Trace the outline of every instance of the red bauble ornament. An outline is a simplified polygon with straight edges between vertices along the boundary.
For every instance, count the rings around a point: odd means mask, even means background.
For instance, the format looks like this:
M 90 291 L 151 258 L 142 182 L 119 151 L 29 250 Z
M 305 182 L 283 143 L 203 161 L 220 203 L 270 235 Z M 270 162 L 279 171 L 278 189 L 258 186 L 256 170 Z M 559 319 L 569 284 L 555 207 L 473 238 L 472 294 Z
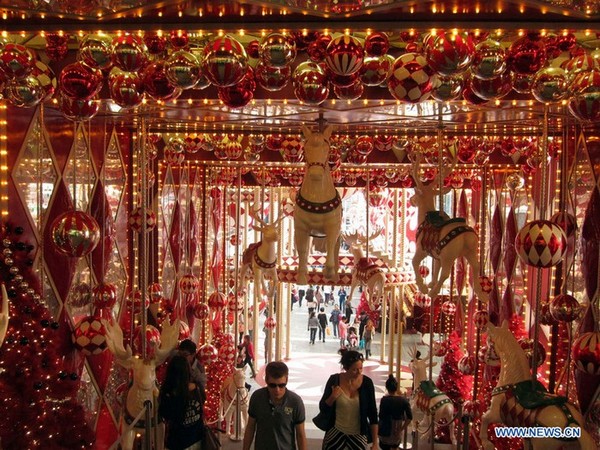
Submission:
M 112 309 L 116 303 L 117 299 L 117 288 L 114 284 L 100 283 L 92 289 L 92 297 L 95 308 L 102 309 Z
M 348 86 L 344 87 L 334 86 L 334 93 L 338 99 L 343 100 L 355 100 L 359 99 L 362 95 L 364 91 L 364 87 L 360 79 L 358 79 L 352 84 Z
M 556 212 L 550 219 L 551 222 L 561 227 L 565 233 L 567 239 L 571 238 L 574 234 L 577 228 L 576 218 L 572 214 L 565 212 Z
M 487 101 L 499 99 L 511 92 L 512 88 L 512 78 L 510 72 L 505 72 L 494 78 L 490 79 L 483 79 L 472 77 L 470 81 L 470 86 L 472 90 L 478 97 Z
M 442 357 L 446 355 L 448 350 L 448 342 L 446 341 L 434 341 L 433 344 L 433 355 L 438 357 Z
M 457 366 L 459 371 L 464 375 L 473 375 L 475 371 L 476 363 L 475 359 L 472 355 L 467 355 L 462 357 L 459 361 Z
M 414 301 L 415 305 L 416 305 L 422 308 L 429 308 L 431 305 L 431 299 L 428 295 L 418 292 L 415 295 Z
M 80 62 L 75 62 L 64 67 L 59 76 L 58 82 L 63 95 L 75 100 L 88 100 L 95 96 L 101 90 L 103 80 L 101 71 L 92 68 Z
M 379 57 L 385 55 L 388 51 L 390 46 L 388 37 L 386 33 L 382 32 L 374 32 L 365 37 L 365 43 L 364 48 L 367 55 L 372 56 Z
M 210 313 L 210 311 L 209 306 L 205 303 L 197 303 L 194 307 L 193 312 L 194 316 L 198 319 L 201 320 L 205 320 L 209 317 Z
M 475 419 L 481 417 L 482 413 L 482 406 L 480 400 L 466 400 L 463 405 L 463 414 L 471 418 L 471 419 Z
M 282 157 L 283 157 L 284 161 L 292 163 L 301 162 L 304 158 L 304 147 L 302 142 L 298 136 L 292 135 L 287 135 L 281 143 L 281 148 L 280 152 Z
M 62 95 L 59 95 L 59 108 L 61 112 L 66 118 L 77 122 L 90 120 L 98 113 L 99 107 L 99 101 L 95 98 L 87 100 L 72 99 Z
M 199 279 L 195 275 L 191 274 L 186 274 L 181 277 L 179 281 L 179 285 L 181 292 L 185 295 L 192 295 L 197 293 L 200 283 Z
M 455 314 L 456 310 L 456 305 L 457 304 L 452 301 L 448 300 L 442 303 L 442 307 L 441 308 L 442 312 L 446 315 L 451 315 Z
M 182 49 L 188 46 L 189 41 L 189 37 L 186 30 L 171 30 L 169 38 L 169 42 L 174 49 Z
M 107 344 L 105 335 L 106 331 L 98 316 L 88 316 L 79 321 L 73 331 L 71 336 L 73 345 L 84 355 L 96 355 L 103 352 L 107 348 Z
M 178 87 L 171 83 L 167 77 L 165 61 L 157 61 L 150 64 L 145 67 L 141 76 L 142 82 L 146 93 L 156 100 L 161 100 L 165 101 L 170 100 L 179 95 L 178 93 Z
M 135 72 L 143 68 L 147 62 L 147 49 L 141 37 L 127 33 L 126 35 L 118 36 L 113 39 L 112 63 L 123 71 L 131 72 Z
M 578 370 L 591 375 L 600 375 L 600 332 L 586 332 L 582 334 L 574 341 L 572 349 L 572 358 Z
M 267 66 L 264 62 L 260 61 L 256 67 L 255 72 L 255 76 L 256 80 L 260 86 L 269 91 L 278 91 L 284 88 L 289 82 L 292 75 L 292 71 L 290 66 L 277 67 Z
M 332 72 L 338 75 L 350 75 L 359 70 L 363 64 L 364 54 L 364 50 L 357 39 L 349 35 L 345 34 L 334 39 L 328 44 L 325 59 L 327 66 Z
M 318 66 L 313 64 L 303 66 L 299 65 L 296 69 L 293 76 L 294 92 L 297 99 L 309 105 L 316 106 L 324 102 L 327 98 L 329 94 L 329 90 L 327 77 L 324 71 Z
M 475 50 L 475 46 L 471 36 L 466 33 L 441 32 L 431 39 L 425 47 L 426 51 L 427 62 L 432 69 L 439 74 L 446 76 L 456 75 L 465 71 L 470 64 Z
M 560 321 L 568 323 L 580 318 L 583 311 L 583 307 L 572 295 L 566 294 L 560 294 L 553 298 L 549 303 L 549 311 L 551 315 L 556 321 Z
M 247 56 L 243 47 L 237 40 L 227 35 L 222 37 L 218 37 L 207 45 L 204 50 L 204 58 L 202 64 L 202 70 L 211 83 L 218 87 L 223 87 L 232 86 L 239 82 L 245 75 L 247 71 Z
M 78 59 L 91 68 L 104 70 L 110 68 L 112 65 L 112 44 L 109 36 L 105 35 L 88 34 L 80 41 Z
M 577 74 L 571 85 L 571 89 L 572 95 L 568 105 L 569 110 L 574 117 L 584 122 L 590 122 L 597 123 L 600 119 L 600 69 L 594 69 L 589 71 Z
M 236 354 L 237 354 L 236 347 L 233 343 L 228 342 L 221 345 L 218 349 L 218 358 L 223 361 L 227 364 L 232 364 L 235 362 Z
M 547 55 L 543 41 L 538 33 L 529 33 L 513 42 L 510 47 L 508 53 L 508 60 L 510 68 L 517 74 L 526 75 L 533 75 L 545 65 L 547 60 Z
M 429 275 L 430 271 L 429 267 L 425 265 L 420 265 L 418 271 L 419 269 L 419 275 L 420 273 L 421 277 L 425 278 Z
M 248 67 L 246 74 L 240 82 L 233 86 L 218 88 L 218 95 L 220 100 L 226 105 L 231 108 L 240 108 L 246 106 L 253 98 L 256 87 L 254 72 L 252 68 Z
M 354 149 L 358 154 L 367 156 L 373 151 L 374 147 L 374 141 L 372 137 L 367 135 L 363 135 L 356 138 L 354 145 Z
M 7 43 L 0 49 L 0 72 L 8 79 L 20 78 L 28 75 L 33 69 L 35 62 L 35 55 L 26 47 L 20 44 L 11 43 Z
M 68 211 L 58 216 L 53 222 L 50 229 L 51 238 L 55 248 L 62 254 L 73 257 L 80 257 L 88 255 L 96 246 L 100 239 L 100 229 L 95 219 L 91 216 L 81 211 Z
M 479 276 L 479 281 L 481 289 L 484 293 L 489 293 L 492 291 L 493 285 L 493 279 L 487 276 Z
M 222 293 L 217 291 L 213 291 L 215 292 L 211 293 L 208 299 L 208 304 L 210 308 L 217 309 L 221 309 L 225 307 L 227 302 L 227 298 L 226 298 L 225 294 Z
M 321 35 L 314 41 L 310 43 L 307 49 L 307 53 L 309 56 L 310 60 L 317 62 L 323 61 L 327 55 L 327 50 L 328 46 L 332 40 L 331 35 Z
M 160 55 L 166 50 L 167 46 L 167 42 L 166 38 L 162 34 L 155 31 L 146 31 L 143 36 L 143 40 L 147 48 L 149 54 L 154 55 Z
M 217 348 L 210 344 L 203 344 L 198 350 L 196 356 L 199 362 L 203 364 L 204 366 L 208 366 L 212 364 L 217 361 L 218 355 Z
M 383 84 L 386 82 L 395 60 L 392 56 L 387 54 L 380 56 L 372 56 L 366 57 L 360 71 L 360 78 L 364 85 L 369 86 L 378 86 Z
M 174 52 L 168 59 L 166 63 L 166 77 L 171 84 L 181 89 L 188 89 L 193 87 L 197 84 L 201 77 L 200 63 L 197 57 L 191 52 L 180 50 L 181 51 Z
M 282 67 L 290 65 L 294 60 L 296 56 L 296 43 L 290 36 L 286 36 L 280 33 L 271 33 L 262 39 L 259 48 L 259 55 L 263 63 L 272 67 Z
M 137 73 L 125 72 L 116 69 L 109 77 L 109 89 L 112 100 L 118 105 L 125 109 L 137 107 L 141 104 L 144 98 L 144 85 Z
M 480 310 L 475 313 L 474 318 L 474 322 L 477 329 L 482 330 L 486 327 L 489 321 L 489 315 L 488 311 Z
M 534 344 L 537 344 L 537 363 L 536 367 L 538 367 L 545 361 L 546 355 L 546 351 L 542 344 L 539 342 L 536 343 L 533 339 L 527 338 L 522 338 L 517 341 L 521 347 L 525 352 L 531 366 L 533 366 L 533 354 Z
M 476 45 L 475 51 L 471 67 L 471 72 L 474 77 L 482 79 L 493 79 L 505 72 L 507 67 L 507 58 L 505 50 L 499 42 L 490 39 L 481 42 Z
M 566 251 L 567 245 L 566 239 L 563 229 L 548 220 L 536 220 L 526 224 L 519 232 L 515 240 L 515 247 L 520 258 L 523 262 L 529 265 L 541 268 L 545 268 L 553 266 L 559 263 L 562 259 Z

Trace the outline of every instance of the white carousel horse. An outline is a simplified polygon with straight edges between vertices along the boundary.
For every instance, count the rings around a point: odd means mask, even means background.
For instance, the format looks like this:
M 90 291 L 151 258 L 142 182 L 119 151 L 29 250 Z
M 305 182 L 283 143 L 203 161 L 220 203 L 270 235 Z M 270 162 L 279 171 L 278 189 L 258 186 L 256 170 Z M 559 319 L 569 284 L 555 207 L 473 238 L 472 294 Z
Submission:
M 455 413 L 454 404 L 447 395 L 437 389 L 432 381 L 428 381 L 429 355 L 422 359 L 418 359 L 416 353 L 416 348 L 409 349 L 409 355 L 412 360 L 409 366 L 413 374 L 413 379 L 414 389 L 410 401 L 413 414 L 413 429 L 417 429 L 417 421 L 421 429 L 426 429 L 424 436 L 428 442 L 433 438 L 433 428 L 435 425 L 442 426 L 448 426 L 451 442 L 456 445 L 455 424 L 454 426 Z M 432 362 L 431 367 L 434 367 L 438 363 Z M 431 422 L 433 416 L 433 424 Z
M 163 323 L 159 348 L 149 348 L 147 353 L 149 357 L 145 359 L 133 355 L 130 346 L 124 347 L 123 342 L 123 332 L 116 321 L 112 324 L 104 319 L 102 322 L 106 330 L 106 339 L 108 348 L 113 354 L 118 364 L 132 371 L 133 375 L 131 385 L 127 391 L 123 408 L 120 419 L 120 431 L 122 435 L 121 445 L 123 450 L 131 450 L 134 444 L 135 436 L 145 429 L 144 415 L 134 428 L 127 430 L 128 426 L 143 410 L 147 401 L 152 402 L 152 412 L 151 427 L 156 426 L 156 438 L 155 449 L 162 450 L 164 445 L 164 423 L 155 424 L 154 416 L 158 406 L 156 400 L 158 393 L 156 377 L 156 368 L 165 361 L 177 344 L 179 332 L 179 320 L 175 320 L 172 325 L 166 319 Z
M 248 418 L 248 412 L 249 394 L 246 385 L 246 379 L 244 369 L 236 369 L 224 382 L 221 394 L 222 405 L 224 418 L 226 425 L 225 429 L 231 440 L 237 441 L 242 440 L 245 428 Z M 239 410 L 235 408 L 239 399 Z M 238 417 L 240 421 L 238 424 Z
M 9 317 L 9 300 L 5 285 L 3 283 L 1 287 L 2 293 L 2 304 L 0 314 L 0 347 L 1 347 L 5 337 L 8 329 Z
M 416 237 L 416 250 L 412 262 L 417 285 L 420 291 L 433 299 L 437 296 L 447 278 L 450 274 L 455 260 L 460 257 L 465 257 L 471 267 L 473 278 L 473 288 L 479 299 L 484 302 L 488 302 L 488 295 L 483 291 L 479 280 L 478 237 L 473 228 L 467 225 L 464 218 L 450 218 L 443 212 L 437 210 L 434 203 L 434 199 L 439 192 L 439 185 L 453 168 L 454 164 L 450 166 L 439 175 L 438 181 L 426 185 L 421 181 L 418 171 L 422 155 L 416 154 L 412 166 L 412 174 L 415 184 L 415 193 L 410 200 L 412 204 L 418 208 L 418 219 L 419 225 Z M 432 272 L 432 280 L 428 289 L 425 285 L 419 269 L 421 262 L 428 255 L 434 259 L 434 266 Z M 443 194 L 449 191 L 445 189 Z
M 357 232 L 350 234 L 341 233 L 343 240 L 350 246 L 350 250 L 354 258 L 354 266 L 352 270 L 352 279 L 350 293 L 348 298 L 352 298 L 355 288 L 360 285 L 366 287 L 369 303 L 372 304 L 373 300 L 377 300 L 382 298 L 386 281 L 386 276 L 382 269 L 365 257 L 362 248 L 363 243 L 368 243 L 382 233 L 382 229 L 379 230 L 371 234 L 366 240 L 364 235 Z
M 306 140 L 304 150 L 307 166 L 303 182 L 296 197 L 294 214 L 295 244 L 299 259 L 297 278 L 297 284 L 308 284 L 307 276 L 308 270 L 308 255 L 312 237 L 324 238 L 326 249 L 326 262 L 323 274 L 326 279 L 336 282 L 338 278 L 340 238 L 342 215 L 342 203 L 341 198 L 334 185 L 328 162 L 328 156 L 330 147 L 329 140 L 332 130 L 331 126 L 327 126 L 323 132 L 312 132 L 304 125 L 302 129 Z
M 491 403 L 488 409 L 482 416 L 480 434 L 483 445 L 486 450 L 491 450 L 495 448 L 488 436 L 488 426 L 492 423 L 502 423 L 508 426 L 533 427 L 580 427 L 581 433 L 578 443 L 581 450 L 591 450 L 597 448 L 592 438 L 583 427 L 584 421 L 581 414 L 573 404 L 567 402 L 566 398 L 548 394 L 539 382 L 535 388 L 531 376 L 530 364 L 526 354 L 504 321 L 499 328 L 488 322 L 488 334 L 501 361 L 501 368 L 497 387 L 493 389 Z M 568 445 L 568 441 L 549 438 L 535 438 L 528 444 L 534 449 L 555 450 Z
M 253 229 L 262 233 L 262 239 L 258 242 L 249 245 L 242 255 L 242 266 L 240 272 L 240 286 L 246 286 L 246 277 L 251 270 L 254 280 L 255 286 L 260 285 L 268 298 L 273 298 L 278 277 L 276 268 L 277 258 L 276 245 L 279 240 L 278 224 L 280 223 L 284 216 L 280 213 L 278 218 L 269 224 L 262 220 L 255 211 L 250 210 L 250 214 L 259 225 L 252 224 Z M 271 281 L 267 287 L 267 280 Z

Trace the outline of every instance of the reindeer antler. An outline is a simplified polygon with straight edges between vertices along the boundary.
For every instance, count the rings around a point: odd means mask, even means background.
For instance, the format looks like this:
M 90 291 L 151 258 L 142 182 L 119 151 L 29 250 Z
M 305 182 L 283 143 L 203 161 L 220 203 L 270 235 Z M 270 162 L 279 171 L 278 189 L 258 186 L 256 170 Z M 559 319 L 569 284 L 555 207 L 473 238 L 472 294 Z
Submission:
M 343 232 L 341 233 L 342 239 L 350 245 L 355 245 L 359 239 L 359 235 L 358 231 L 355 231 L 355 232 L 351 234 L 347 234 Z
M 159 365 L 164 362 L 172 351 L 177 346 L 180 327 L 180 323 L 179 319 L 175 319 L 172 324 L 167 320 L 163 321 L 162 326 L 160 347 L 156 351 L 156 364 Z
M 2 291 L 2 306 L 0 314 L 0 346 L 1 346 L 6 335 L 8 327 L 9 319 L 9 300 L 5 285 L 3 283 L 1 287 Z
M 118 323 L 118 322 L 111 323 L 103 318 L 101 321 L 105 329 L 105 336 L 108 348 L 115 357 L 120 365 L 126 368 L 131 368 L 132 362 L 132 349 L 128 344 L 125 348 L 123 344 L 124 341 L 123 332 Z

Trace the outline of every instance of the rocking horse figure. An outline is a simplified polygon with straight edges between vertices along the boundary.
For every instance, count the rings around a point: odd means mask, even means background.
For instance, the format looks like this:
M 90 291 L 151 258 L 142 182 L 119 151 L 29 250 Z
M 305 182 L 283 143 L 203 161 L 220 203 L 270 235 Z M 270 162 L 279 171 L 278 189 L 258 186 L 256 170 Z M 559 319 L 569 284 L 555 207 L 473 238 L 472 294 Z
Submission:
M 433 440 L 433 427 L 436 425 L 449 427 L 449 433 L 452 443 L 456 446 L 456 439 L 454 422 L 455 416 L 455 411 L 453 403 L 448 396 L 439 390 L 432 381 L 428 379 L 427 373 L 430 366 L 428 355 L 423 359 L 418 358 L 420 354 L 414 347 L 408 351 L 412 360 L 409 366 L 413 374 L 413 379 L 414 389 L 410 401 L 413 414 L 413 429 L 417 430 L 417 422 L 425 425 L 425 430 L 427 430 L 424 435 L 427 441 Z M 430 367 L 434 367 L 437 363 L 433 362 Z
M 386 281 L 386 277 L 381 267 L 374 263 L 364 256 L 362 248 L 363 243 L 368 243 L 373 239 L 381 234 L 382 229 L 380 229 L 372 234 L 366 240 L 364 235 L 357 232 L 350 234 L 342 233 L 342 238 L 350 247 L 350 251 L 354 258 L 354 266 L 352 270 L 352 279 L 350 292 L 348 298 L 352 298 L 355 288 L 360 285 L 365 286 L 368 294 L 369 303 L 382 297 Z
M 485 450 L 491 450 L 495 448 L 488 436 L 488 427 L 490 423 L 496 423 L 500 422 L 508 426 L 533 427 L 557 427 L 561 429 L 568 427 L 580 427 L 580 435 L 578 442 L 580 450 L 591 450 L 597 448 L 592 438 L 583 427 L 584 423 L 582 416 L 575 406 L 568 402 L 566 398 L 547 393 L 543 385 L 531 379 L 531 372 L 528 358 L 509 328 L 506 320 L 499 328 L 488 322 L 488 335 L 492 341 L 501 361 L 501 368 L 497 387 L 493 389 L 491 403 L 488 410 L 482 415 L 480 435 Z M 529 447 L 534 449 L 555 450 L 567 445 L 570 441 L 574 444 L 575 439 L 562 440 L 550 438 L 536 438 L 530 440 Z
M 334 282 L 338 280 L 340 238 L 342 215 L 342 203 L 340 195 L 335 188 L 328 163 L 329 145 L 329 140 L 332 130 L 331 126 L 327 126 L 323 132 L 312 132 L 304 125 L 302 129 L 306 140 L 304 150 L 307 166 L 305 176 L 295 201 L 296 207 L 294 212 L 295 244 L 299 259 L 297 278 L 297 284 L 307 284 L 308 262 L 308 255 L 312 237 L 325 238 L 326 260 L 323 277 Z
M 226 425 L 225 429 L 231 440 L 238 441 L 242 440 L 245 428 L 248 418 L 248 410 L 249 396 L 246 381 L 245 373 L 243 369 L 237 369 L 224 381 L 221 395 L 223 415 Z
M 436 210 L 434 203 L 434 199 L 439 190 L 438 183 L 443 181 L 454 165 L 440 174 L 439 181 L 426 185 L 421 181 L 418 171 L 421 155 L 417 154 L 412 166 L 412 174 L 415 184 L 415 194 L 410 200 L 412 204 L 418 208 L 418 219 L 419 225 L 416 236 L 416 250 L 412 262 L 417 285 L 420 291 L 433 299 L 438 295 L 445 281 L 449 276 L 455 260 L 459 257 L 465 257 L 471 268 L 473 276 L 473 288 L 481 301 L 488 302 L 488 296 L 482 289 L 479 280 L 478 237 L 473 228 L 466 225 L 465 218 L 450 218 L 443 212 Z M 425 285 L 419 269 L 421 262 L 428 255 L 434 259 L 434 266 L 432 272 L 432 281 L 428 289 Z
M 278 226 L 284 215 L 280 213 L 278 218 L 271 223 L 267 223 L 260 218 L 256 211 L 251 210 L 250 214 L 259 225 L 252 225 L 253 229 L 262 233 L 262 239 L 258 242 L 249 245 L 242 255 L 242 266 L 240 272 L 239 286 L 245 286 L 247 274 L 251 271 L 253 276 L 255 286 L 260 286 L 269 298 L 273 298 L 278 277 L 276 268 L 277 258 L 276 245 L 279 239 Z M 268 287 L 266 281 L 269 280 Z
M 145 429 L 144 416 L 133 428 L 128 430 L 128 426 L 143 410 L 147 401 L 153 402 L 152 414 L 158 409 L 155 400 L 158 395 L 156 376 L 156 368 L 165 361 L 170 353 L 177 346 L 179 331 L 179 320 L 175 320 L 173 324 L 169 324 L 167 319 L 163 322 L 160 343 L 148 342 L 146 360 L 134 355 L 130 346 L 124 347 L 123 342 L 123 332 L 117 322 L 111 323 L 103 319 L 102 323 L 106 330 L 106 339 L 108 348 L 115 357 L 118 364 L 127 369 L 131 370 L 133 374 L 131 384 L 127 392 L 120 420 L 120 431 L 122 435 L 121 445 L 123 450 L 131 450 L 134 445 L 135 435 Z M 155 449 L 162 450 L 164 445 L 164 424 L 158 423 L 152 417 L 150 427 L 156 427 L 156 438 Z
M 9 317 L 9 300 L 5 285 L 3 283 L 1 287 L 2 291 L 2 304 L 0 314 L 0 347 L 1 347 L 5 337 L 8 329 Z

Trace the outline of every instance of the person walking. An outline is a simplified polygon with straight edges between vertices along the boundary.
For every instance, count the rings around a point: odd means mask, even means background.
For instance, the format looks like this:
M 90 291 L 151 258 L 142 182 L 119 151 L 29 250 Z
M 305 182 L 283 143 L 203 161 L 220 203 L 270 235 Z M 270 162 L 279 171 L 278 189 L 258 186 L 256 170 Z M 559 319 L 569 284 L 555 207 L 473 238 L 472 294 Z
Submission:
M 340 319 L 341 312 L 337 304 L 335 304 L 333 309 L 330 314 L 329 321 L 332 325 L 334 338 L 338 336 L 338 326 Z
M 265 372 L 266 386 L 255 391 L 250 398 L 248 412 L 249 416 L 243 439 L 243 450 L 249 450 L 254 441 L 254 448 L 261 450 L 306 450 L 307 444 L 305 429 L 305 409 L 302 397 L 287 389 L 289 370 L 286 364 L 280 361 L 274 361 L 266 365 Z
M 375 327 L 374 323 L 371 319 L 367 319 L 367 321 L 363 331 L 363 335 L 365 354 L 365 359 L 368 359 L 371 354 L 371 343 L 374 336 L 375 331 Z
M 322 306 L 324 299 L 321 287 L 317 285 L 316 289 L 314 299 L 315 297 L 316 305 L 317 309 L 318 309 Z
M 368 320 L 369 320 L 369 316 L 367 314 L 364 310 L 360 312 L 359 319 L 359 326 L 358 330 L 359 334 L 359 339 L 362 340 L 363 338 L 364 329 Z
M 344 308 L 347 297 L 347 293 L 344 287 L 343 286 L 339 289 L 338 293 L 339 305 L 339 309 L 342 310 Z
M 254 366 L 255 354 L 253 344 L 250 335 L 244 335 L 243 341 L 241 345 L 245 353 L 245 359 L 243 360 L 244 368 L 246 364 L 250 366 L 251 372 L 251 377 L 255 379 L 256 373 Z
M 302 307 L 302 303 L 304 298 L 306 294 L 306 290 L 304 288 L 300 288 L 298 291 L 299 299 L 298 303 L 299 307 Z
M 374 384 L 371 378 L 363 374 L 363 356 L 358 352 L 350 350 L 340 349 L 340 363 L 343 370 L 339 373 L 333 374 L 329 377 L 319 404 L 320 414 L 329 418 L 326 432 L 324 437 L 322 450 L 344 450 L 348 449 L 373 450 L 378 449 L 378 418 Z
M 345 309 L 344 314 L 347 320 L 348 325 L 349 324 L 351 323 L 351 319 L 353 312 L 352 304 L 350 299 L 347 299 L 345 305 Z
M 326 331 L 328 323 L 327 313 L 326 315 L 325 310 L 325 308 L 320 306 L 320 310 L 318 316 L 317 314 L 317 318 L 319 322 L 319 335 L 318 339 L 323 342 L 325 342 Z
M 316 334 L 319 327 L 319 321 L 314 311 L 312 311 L 309 316 L 307 328 L 309 330 L 310 334 L 309 342 L 312 344 L 315 344 Z
M 379 443 L 381 450 L 393 450 L 398 449 L 403 438 L 404 432 L 412 420 L 412 413 L 409 401 L 398 392 L 399 385 L 398 380 L 390 373 L 385 384 L 387 394 L 382 397 L 380 402 L 379 417 Z
M 166 422 L 168 431 L 165 443 L 168 450 L 200 450 L 205 431 L 203 416 L 204 395 L 200 388 L 191 379 L 190 366 L 186 357 L 178 353 L 171 358 L 166 370 L 166 375 L 159 392 L 159 416 Z
M 341 315 L 340 320 L 338 324 L 338 330 L 340 342 L 340 348 L 346 348 L 347 344 L 347 335 L 348 325 L 345 316 Z

